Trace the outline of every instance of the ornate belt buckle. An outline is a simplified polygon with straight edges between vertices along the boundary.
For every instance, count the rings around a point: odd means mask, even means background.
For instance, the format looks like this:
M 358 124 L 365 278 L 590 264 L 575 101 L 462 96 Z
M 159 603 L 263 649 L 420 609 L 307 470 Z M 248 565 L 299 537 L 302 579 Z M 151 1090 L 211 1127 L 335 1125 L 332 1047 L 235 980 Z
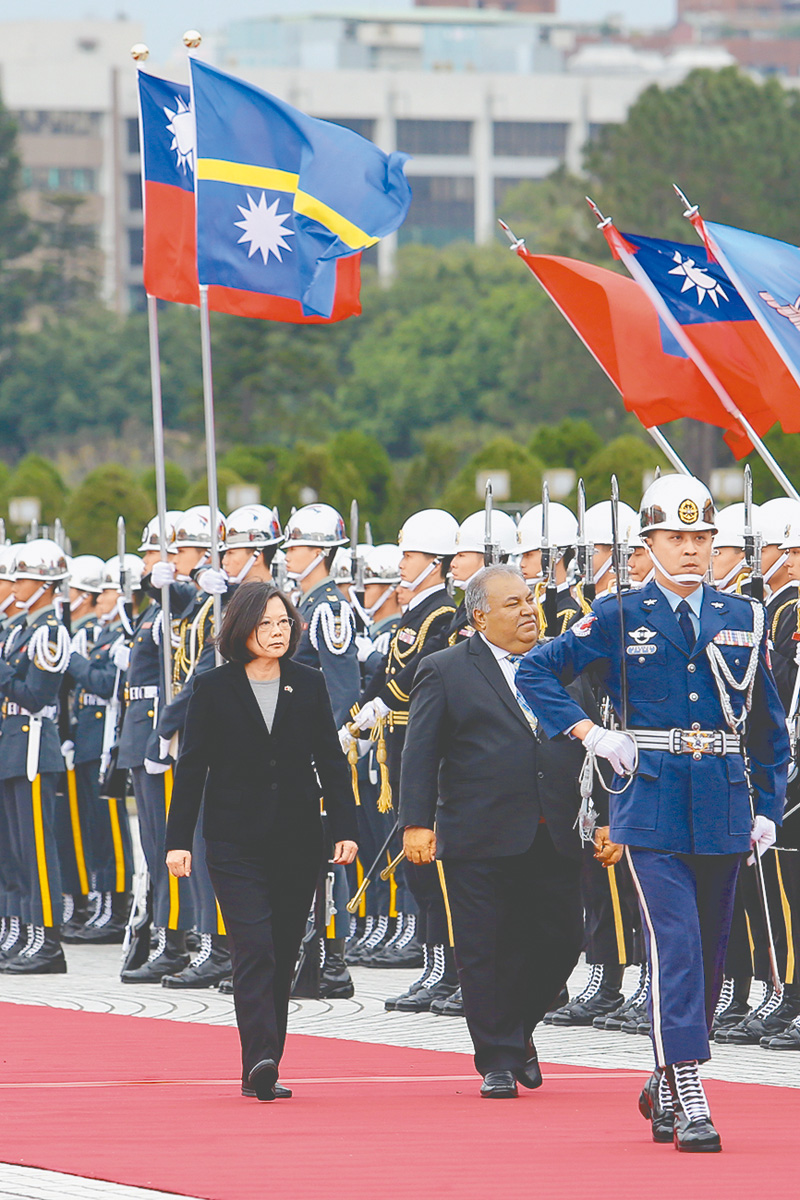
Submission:
M 701 730 L 698 723 L 693 723 L 691 730 L 683 731 L 684 752 L 691 753 L 694 760 L 699 760 L 704 753 L 713 753 L 716 731 L 705 731 Z

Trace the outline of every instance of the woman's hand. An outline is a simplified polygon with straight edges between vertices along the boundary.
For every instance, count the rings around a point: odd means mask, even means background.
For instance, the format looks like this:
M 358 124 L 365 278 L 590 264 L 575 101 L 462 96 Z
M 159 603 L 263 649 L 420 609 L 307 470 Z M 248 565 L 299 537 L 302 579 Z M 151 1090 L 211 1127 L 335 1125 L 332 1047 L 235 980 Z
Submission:
M 192 852 L 185 850 L 170 850 L 166 857 L 166 864 L 171 875 L 178 878 L 191 876 L 192 866 Z
M 600 862 L 603 867 L 609 867 L 620 861 L 625 846 L 612 842 L 609 837 L 609 825 L 597 829 L 594 840 L 595 851 L 594 858 Z
M 355 860 L 358 850 L 358 846 L 356 842 L 344 840 L 336 843 L 334 849 L 334 853 L 331 861 L 337 865 L 349 865 Z

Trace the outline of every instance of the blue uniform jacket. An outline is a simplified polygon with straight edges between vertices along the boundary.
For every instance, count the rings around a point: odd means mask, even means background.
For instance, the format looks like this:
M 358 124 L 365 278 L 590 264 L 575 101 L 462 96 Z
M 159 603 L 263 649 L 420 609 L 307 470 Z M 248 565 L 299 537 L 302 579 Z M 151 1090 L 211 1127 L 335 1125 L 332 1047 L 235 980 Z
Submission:
M 728 730 L 705 648 L 715 639 L 734 678 L 740 682 L 747 668 L 750 647 L 742 644 L 753 631 L 754 603 L 742 597 L 722 594 L 705 584 L 698 639 L 689 653 L 678 620 L 660 589 L 652 582 L 640 590 L 626 593 L 622 598 L 628 683 L 628 726 L 632 729 L 680 729 Z M 748 850 L 751 817 L 744 758 L 739 754 L 693 756 L 641 749 L 633 783 L 620 795 L 610 797 L 611 838 L 620 843 L 664 851 L 704 854 L 736 853 Z M 621 651 L 617 597 L 597 599 L 590 613 L 565 633 L 545 645 L 531 649 L 520 664 L 516 684 L 533 709 L 549 738 L 570 728 L 587 716 L 563 686 L 593 663 L 619 715 Z M 770 666 L 766 627 L 760 648 L 751 711 L 744 730 L 756 811 L 780 824 L 783 814 L 789 749 L 784 714 Z M 732 692 L 734 714 L 741 712 L 741 693 Z M 620 788 L 624 780 L 616 777 L 612 786 Z
M 36 612 L 26 620 L 15 621 L 4 643 L 0 671 L 0 695 L 35 714 L 45 707 L 57 706 L 64 674 L 42 668 L 36 658 L 30 659 L 28 646 L 36 630 L 47 625 L 51 652 L 55 653 L 68 635 L 50 606 Z M 4 715 L 0 732 L 0 779 L 24 777 L 26 773 L 29 721 L 25 714 Z M 65 769 L 56 719 L 44 718 L 42 722 L 39 761 L 39 772 L 59 772 Z
M 338 728 L 346 721 L 351 708 L 358 702 L 361 688 L 360 672 L 355 641 L 355 624 L 351 607 L 329 576 L 305 595 L 297 605 L 303 621 L 301 637 L 293 658 L 295 662 L 322 670 L 331 702 L 335 722 Z
M 142 767 L 155 730 L 163 678 L 161 651 L 161 639 L 163 635 L 160 618 L 161 610 L 159 605 L 151 603 L 135 623 L 125 687 L 126 705 L 119 745 L 118 764 L 120 768 Z M 159 688 L 159 696 L 130 700 L 130 690 L 132 688 Z
M 107 704 L 86 703 L 83 695 L 90 695 L 108 702 L 114 695 L 115 686 L 119 687 L 120 681 L 116 667 L 110 657 L 110 652 L 124 634 L 120 623 L 112 627 L 102 626 L 96 641 L 88 646 L 88 658 L 74 652 L 70 656 L 69 673 L 76 682 L 72 736 L 74 744 L 74 762 L 78 764 L 100 760 L 102 754 Z

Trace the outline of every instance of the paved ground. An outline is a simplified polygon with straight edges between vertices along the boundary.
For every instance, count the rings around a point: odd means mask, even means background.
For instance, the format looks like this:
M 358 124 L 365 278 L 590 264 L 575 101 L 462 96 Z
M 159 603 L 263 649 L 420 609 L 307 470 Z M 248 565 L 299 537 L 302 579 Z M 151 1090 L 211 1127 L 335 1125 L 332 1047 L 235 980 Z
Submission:
M 156 986 L 125 986 L 119 982 L 120 947 L 65 947 L 70 971 L 67 975 L 26 978 L 0 976 L 0 1002 L 24 1003 L 162 1019 L 222 1025 L 234 1025 L 232 1001 L 213 990 L 175 992 Z M 357 968 L 353 970 L 357 991 L 353 1000 L 328 1002 L 303 1000 L 292 1002 L 290 1032 L 428 1049 L 470 1052 L 470 1045 L 463 1019 L 384 1012 L 383 999 L 404 989 L 418 972 Z M 607 1068 L 650 1069 L 652 1061 L 649 1039 L 588 1029 L 558 1029 L 544 1025 L 535 1037 L 542 1061 Z M 0 1199 L 19 1200 L 153 1200 L 166 1194 L 23 1168 L 0 1165 Z M 719 1046 L 703 1074 L 723 1080 L 800 1088 L 800 1065 L 794 1055 L 766 1052 L 757 1047 L 737 1048 Z M 580 963 L 569 985 L 573 994 L 581 988 L 587 968 Z M 625 980 L 626 991 L 634 989 L 636 971 L 630 969 Z

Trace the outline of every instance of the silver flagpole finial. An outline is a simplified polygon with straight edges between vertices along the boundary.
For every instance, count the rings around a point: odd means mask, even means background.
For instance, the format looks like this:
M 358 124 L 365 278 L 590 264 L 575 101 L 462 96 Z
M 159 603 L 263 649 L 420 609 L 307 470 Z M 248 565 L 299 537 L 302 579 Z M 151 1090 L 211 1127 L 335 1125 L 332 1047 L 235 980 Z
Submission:
M 142 62 L 146 62 L 150 54 L 149 47 L 144 43 L 136 43 L 131 47 L 130 54 L 133 60 L 138 63 Z
M 525 239 L 517 238 L 508 225 L 502 220 L 498 218 L 498 223 L 508 238 L 511 243 L 511 249 L 515 250 L 519 247 L 525 247 Z
M 183 35 L 182 40 L 187 49 L 195 49 L 199 47 L 202 41 L 202 36 L 196 29 L 189 29 Z
M 698 205 L 692 205 L 682 190 L 678 185 L 673 183 L 673 188 L 678 198 L 685 207 L 685 211 L 683 215 L 688 218 L 696 214 L 699 210 Z

